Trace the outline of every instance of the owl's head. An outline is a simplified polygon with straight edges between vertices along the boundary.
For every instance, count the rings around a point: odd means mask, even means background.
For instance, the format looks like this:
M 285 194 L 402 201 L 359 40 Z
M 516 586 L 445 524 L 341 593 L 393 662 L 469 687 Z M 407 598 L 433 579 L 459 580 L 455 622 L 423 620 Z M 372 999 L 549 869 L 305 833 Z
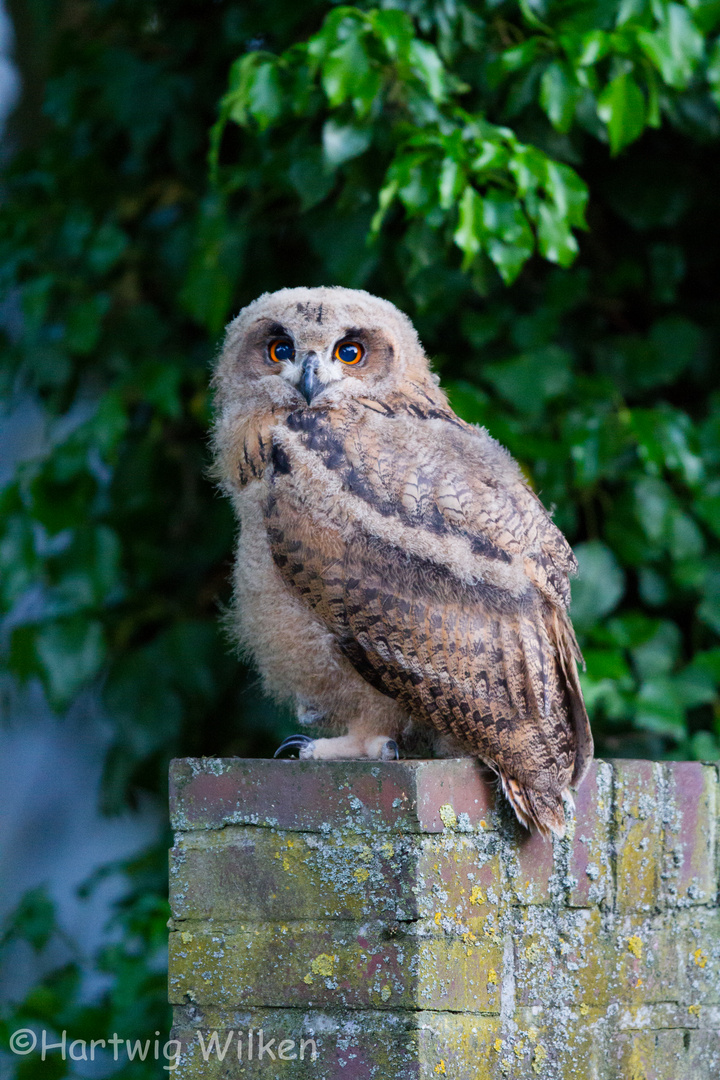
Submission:
M 286 289 L 263 295 L 245 308 L 228 327 L 216 378 L 221 403 L 245 403 L 247 408 L 272 407 L 328 407 L 352 397 L 381 397 L 409 379 L 420 382 L 432 379 L 427 360 L 411 321 L 391 303 L 363 291 L 336 287 Z

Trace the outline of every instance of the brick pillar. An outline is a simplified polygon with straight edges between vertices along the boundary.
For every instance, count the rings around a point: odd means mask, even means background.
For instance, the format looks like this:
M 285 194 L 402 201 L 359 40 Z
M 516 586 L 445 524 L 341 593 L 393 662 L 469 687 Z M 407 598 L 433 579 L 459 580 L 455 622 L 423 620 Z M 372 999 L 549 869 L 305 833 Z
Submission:
M 696 763 L 596 762 L 577 797 L 576 819 L 566 839 L 549 843 L 520 829 L 472 760 L 316 763 L 291 761 L 194 759 L 175 761 L 171 768 L 171 812 L 177 840 L 171 853 L 170 998 L 183 1051 L 176 1075 L 184 1080 L 311 1078 L 318 1080 L 514 1080 L 716 1080 L 720 1075 L 720 924 L 716 834 L 718 782 L 716 766 Z

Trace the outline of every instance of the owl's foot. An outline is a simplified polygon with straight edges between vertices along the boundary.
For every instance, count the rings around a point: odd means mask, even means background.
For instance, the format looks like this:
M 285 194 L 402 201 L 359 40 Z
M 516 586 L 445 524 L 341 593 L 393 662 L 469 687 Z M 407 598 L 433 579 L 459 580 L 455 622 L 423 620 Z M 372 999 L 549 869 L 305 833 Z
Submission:
M 296 734 L 285 739 L 275 752 L 274 757 L 292 756 L 296 753 L 301 760 L 345 760 L 350 759 L 397 760 L 399 756 L 397 743 L 386 736 L 375 736 L 367 738 L 349 735 L 333 738 L 312 739 L 304 734 Z
M 307 735 L 301 734 L 294 734 L 285 739 L 276 750 L 273 756 L 274 759 L 285 757 L 292 757 L 296 756 L 300 758 L 312 757 L 312 753 L 304 753 L 308 747 L 312 747 L 315 741 Z

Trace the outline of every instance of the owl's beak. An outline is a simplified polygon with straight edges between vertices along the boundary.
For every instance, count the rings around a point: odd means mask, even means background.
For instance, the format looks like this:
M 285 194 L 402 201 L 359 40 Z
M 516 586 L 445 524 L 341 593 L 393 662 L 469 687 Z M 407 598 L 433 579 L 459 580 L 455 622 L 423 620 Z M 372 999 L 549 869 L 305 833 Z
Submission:
M 310 353 L 306 357 L 302 365 L 300 379 L 297 386 L 309 405 L 318 393 L 325 388 L 325 384 L 317 377 L 317 357 L 315 353 Z

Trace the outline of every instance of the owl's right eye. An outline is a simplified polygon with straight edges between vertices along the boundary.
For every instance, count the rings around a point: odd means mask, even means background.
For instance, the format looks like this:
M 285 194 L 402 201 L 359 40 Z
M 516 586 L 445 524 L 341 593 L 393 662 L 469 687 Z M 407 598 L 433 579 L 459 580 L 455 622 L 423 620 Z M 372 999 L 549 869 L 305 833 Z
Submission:
M 271 342 L 268 349 L 271 360 L 275 362 L 292 361 L 295 356 L 295 350 L 291 341 L 286 338 L 280 338 Z

